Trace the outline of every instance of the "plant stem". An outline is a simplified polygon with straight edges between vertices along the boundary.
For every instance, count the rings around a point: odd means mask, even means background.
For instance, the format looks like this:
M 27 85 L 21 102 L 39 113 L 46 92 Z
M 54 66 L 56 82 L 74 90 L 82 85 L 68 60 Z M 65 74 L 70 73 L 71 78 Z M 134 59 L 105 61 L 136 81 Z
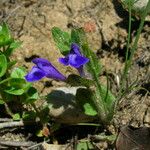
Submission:
M 137 48 L 138 43 L 140 36 L 141 33 L 144 25 L 145 19 L 147 15 L 149 10 L 150 10 L 150 0 L 149 0 L 145 9 L 143 13 L 139 27 L 137 32 L 136 37 L 135 39 L 132 47 L 130 48 L 131 33 L 131 13 L 132 5 L 130 1 L 129 4 L 129 20 L 128 35 L 127 48 L 126 55 L 125 66 L 123 72 L 121 83 L 121 87 L 120 87 L 118 99 L 116 100 L 114 108 L 114 114 L 115 112 L 116 111 L 119 100 L 124 96 L 126 89 L 124 89 L 125 81 L 125 80 L 127 77 L 128 72 L 131 66 L 132 60 L 135 52 Z M 129 57 L 129 47 L 131 50 L 131 53 Z M 131 86 L 130 88 L 132 88 Z
M 3 84 L 7 82 L 13 78 L 10 77 L 6 79 L 5 79 L 0 82 L 0 84 Z
M 150 10 L 150 0 L 149 0 L 144 12 L 143 13 L 139 28 L 137 32 L 137 34 L 134 42 L 131 50 L 131 55 L 129 56 L 129 60 L 127 66 L 127 71 L 128 71 L 131 65 L 131 64 L 133 57 L 134 53 L 137 48 L 138 43 L 140 36 L 142 30 L 144 25 L 145 19 L 147 15 L 149 10 Z
M 138 43 L 140 36 L 141 33 L 144 25 L 145 19 L 149 10 L 150 10 L 150 0 L 149 0 L 147 5 L 143 13 L 139 27 L 139 28 L 136 35 L 133 45 L 131 48 L 131 53 L 129 57 L 129 50 L 130 40 L 131 36 L 130 38 L 131 32 L 131 11 L 132 5 L 129 1 L 129 21 L 128 36 L 127 46 L 126 57 L 125 66 L 124 68 L 122 80 L 121 84 L 121 88 L 120 93 L 121 93 L 124 87 L 125 81 L 125 80 L 127 77 L 128 72 L 131 66 L 132 60 L 135 52 L 137 48 Z
M 96 92 L 95 90 L 96 94 L 95 95 L 96 97 L 94 101 L 96 107 L 98 112 L 98 115 L 103 124 L 107 124 L 108 120 L 107 119 L 107 110 L 105 105 L 103 101 L 102 102 L 102 98 L 101 93 L 102 93 L 100 89 L 101 89 L 101 87 L 99 83 L 97 84 L 96 82 Z
M 121 81 L 120 92 L 121 94 L 125 84 L 125 82 L 127 75 L 128 70 L 127 69 L 128 62 L 129 52 L 130 43 L 131 37 L 131 28 L 132 22 L 131 24 L 132 20 L 131 13 L 132 6 L 130 0 L 129 3 L 129 19 L 128 30 L 127 45 L 126 53 L 125 60 L 125 66 L 123 72 L 122 78 Z
M 98 115 L 100 119 L 100 120 L 103 124 L 107 124 L 108 123 L 107 116 L 107 112 L 108 114 L 106 106 L 103 100 L 102 99 L 102 90 L 101 85 L 99 81 L 99 76 L 98 78 L 97 72 L 95 68 L 94 62 L 94 58 L 92 56 L 91 51 L 87 45 L 86 50 L 88 57 L 89 55 L 90 63 L 90 71 L 92 75 L 93 79 L 95 83 L 96 88 L 95 93 L 95 99 L 93 100 L 93 104 L 94 103 L 98 113 Z
M 14 115 L 6 102 L 4 104 L 6 111 L 8 114 L 8 116 L 9 114 L 12 118 L 13 116 Z
M 4 102 L 5 109 L 8 115 L 11 115 L 9 116 L 13 117 L 13 113 L 9 107 L 7 103 L 7 99 L 5 93 L 3 92 L 2 91 L 0 86 L 0 95 L 2 99 Z

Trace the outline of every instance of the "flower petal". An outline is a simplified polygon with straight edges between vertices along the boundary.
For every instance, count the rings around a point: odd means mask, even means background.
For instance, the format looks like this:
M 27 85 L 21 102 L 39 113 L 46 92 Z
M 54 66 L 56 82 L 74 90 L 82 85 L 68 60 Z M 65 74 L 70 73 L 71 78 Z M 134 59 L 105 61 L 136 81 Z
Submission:
M 88 61 L 89 63 L 89 59 L 83 56 L 79 56 L 75 54 L 70 54 L 69 57 L 69 64 L 73 67 L 78 68 L 83 65 L 87 63 Z
M 45 74 L 42 70 L 35 66 L 34 65 L 32 69 L 25 77 L 25 79 L 29 82 L 33 82 L 37 81 L 41 79 L 45 76 Z
M 39 68 L 44 72 L 46 77 L 58 80 L 63 80 L 61 81 L 66 80 L 66 77 L 59 72 L 49 61 L 43 58 L 34 58 L 32 62 L 36 64 L 38 67 Z
M 73 43 L 71 46 L 71 49 L 70 54 L 75 54 L 81 56 L 81 54 L 79 46 L 77 44 Z
M 35 64 L 41 69 L 46 66 L 50 66 L 51 64 L 49 61 L 43 58 L 36 58 L 31 61 Z
M 57 80 L 62 80 L 62 81 L 66 80 L 66 77 L 62 74 L 52 65 L 48 67 L 44 67 L 43 70 L 46 74 L 46 77 L 51 78 Z
M 66 58 L 59 58 L 58 61 L 62 64 L 66 66 L 69 65 L 69 57 L 64 57 Z

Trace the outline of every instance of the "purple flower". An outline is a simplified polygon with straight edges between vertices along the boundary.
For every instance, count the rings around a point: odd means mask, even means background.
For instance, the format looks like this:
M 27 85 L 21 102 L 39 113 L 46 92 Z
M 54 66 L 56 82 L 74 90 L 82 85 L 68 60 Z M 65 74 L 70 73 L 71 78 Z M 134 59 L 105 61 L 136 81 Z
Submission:
M 70 52 L 67 56 L 63 58 L 59 58 L 59 62 L 66 66 L 69 65 L 77 69 L 80 75 L 83 76 L 84 76 L 83 66 L 90 61 L 89 60 L 89 59 L 84 56 L 81 54 L 79 46 L 77 44 L 73 43 L 71 46 L 71 48 Z
M 36 58 L 31 61 L 35 64 L 36 64 L 31 70 L 25 77 L 25 79 L 29 82 L 34 82 L 39 80 L 43 78 L 44 77 L 50 78 L 58 80 L 62 80 L 62 81 L 66 80 L 66 77 L 59 72 L 48 60 L 41 58 Z

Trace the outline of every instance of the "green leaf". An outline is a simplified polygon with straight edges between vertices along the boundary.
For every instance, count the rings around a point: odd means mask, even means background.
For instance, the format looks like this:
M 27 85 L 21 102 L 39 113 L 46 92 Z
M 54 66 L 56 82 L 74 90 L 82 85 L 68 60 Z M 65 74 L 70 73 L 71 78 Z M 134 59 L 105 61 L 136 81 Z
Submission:
M 14 87 L 19 89 L 22 88 L 23 89 L 26 83 L 26 81 L 24 79 L 20 78 L 11 78 L 11 80 L 9 80 L 9 86 Z
M 80 47 L 81 43 L 80 30 L 81 29 L 72 29 L 71 32 L 71 42 L 74 43 L 78 44 Z
M 20 47 L 22 43 L 21 41 L 13 41 L 15 42 L 11 43 L 10 47 L 11 49 L 15 49 Z
M 17 78 L 26 79 L 24 77 L 26 74 L 26 72 L 24 68 L 22 67 L 18 67 L 20 68 L 16 68 L 12 71 L 11 76 L 13 78 Z
M 91 90 L 83 88 L 79 88 L 77 91 L 76 98 L 77 102 L 81 107 L 86 115 L 94 116 L 97 115 L 97 112 L 94 104 L 92 98 L 93 100 L 94 96 Z
M 75 149 L 80 150 L 89 150 L 88 147 L 87 143 L 85 142 L 80 142 L 77 144 L 77 148 Z
M 26 81 L 24 77 L 26 74 L 25 69 L 21 67 L 19 68 L 15 68 L 12 72 L 10 76 L 11 77 L 9 81 L 8 82 L 8 86 L 5 90 L 5 92 L 13 95 L 21 95 L 27 91 L 31 86 L 33 84 L 26 82 Z
M 12 53 L 13 53 L 15 49 L 20 47 L 22 43 L 23 42 L 17 41 L 13 41 L 10 45 L 4 52 L 5 56 L 10 57 Z
M 25 79 L 21 78 L 11 78 L 8 82 L 8 86 L 4 91 L 7 93 L 15 95 L 22 95 L 24 93 L 30 88 L 31 84 L 31 83 L 26 82 Z
M 21 95 L 25 92 L 24 91 L 23 89 L 17 89 L 13 87 L 9 87 L 8 89 L 4 90 L 6 93 L 14 95 Z
M 70 39 L 70 35 L 66 32 L 64 32 L 57 27 L 53 27 L 51 31 L 52 33 L 53 38 L 56 44 L 56 45 L 60 51 L 61 53 L 61 54 L 65 55 L 69 53 L 68 52 L 70 51 L 70 44 L 71 46 Z
M 107 87 L 101 85 L 102 91 L 101 95 L 103 100 L 106 104 L 106 106 L 109 112 L 111 112 L 115 101 L 116 100 L 115 96 L 111 93 L 111 91 L 107 89 Z
M 7 67 L 7 60 L 5 56 L 6 55 L 0 55 L 0 77 L 1 77 L 6 73 Z
M 8 69 L 15 65 L 17 62 L 15 59 L 14 61 L 12 61 L 8 62 L 8 66 L 7 64 Z
M 25 121 L 29 121 L 37 119 L 36 118 L 36 113 L 33 111 L 26 111 L 28 112 L 23 112 L 22 119 Z
M 91 105 L 88 101 L 87 103 L 84 103 L 83 107 L 84 109 L 84 113 L 87 115 L 93 116 L 97 115 L 97 113 L 96 109 L 93 108 L 95 107 L 91 106 Z
M 1 98 L 0 100 L 0 105 L 6 104 L 5 103 Z
M 16 95 L 12 95 L 7 93 L 3 93 L 5 94 L 5 103 L 7 103 L 8 101 L 8 103 L 12 101 L 14 102 L 14 101 L 18 100 L 18 96 L 17 98 Z M 4 88 L 3 92 L 5 90 Z
M 17 121 L 21 119 L 21 118 L 19 113 L 17 113 L 13 115 L 13 120 Z
M 95 116 L 97 113 L 95 105 L 93 102 L 96 97 L 94 96 L 94 92 L 91 91 L 91 90 L 83 88 L 79 88 L 77 91 L 76 98 L 77 102 L 81 107 L 84 111 L 84 113 L 88 115 Z M 109 116 L 108 116 L 111 120 L 112 114 L 113 116 L 113 111 L 114 103 L 116 99 L 114 95 L 108 90 L 107 89 L 105 86 L 101 86 L 102 90 L 101 97 L 102 95 L 102 99 L 107 109 L 108 113 Z
M 73 74 L 69 75 L 67 79 L 67 83 L 71 85 L 72 86 L 84 86 L 89 87 L 95 84 L 94 83 L 92 80 L 91 80 L 84 78 L 81 77 L 77 75 Z
M 88 150 L 93 150 L 94 148 L 94 147 L 91 142 L 87 142 L 88 148 Z
M 11 37 L 10 32 L 7 25 L 5 24 L 7 23 L 3 23 L 1 27 L 0 25 L 0 47 L 8 45 L 12 42 L 13 42 L 13 39 Z
M 18 86 L 16 87 L 24 89 L 24 91 L 27 91 L 30 87 L 32 84 L 28 82 L 26 82 L 25 78 L 26 72 L 25 68 L 21 67 L 17 68 L 16 68 L 12 71 L 11 76 L 12 79 L 10 83 L 12 85 L 10 86 L 15 86 L 15 88 L 17 84 Z M 16 85 L 14 85 L 15 83 L 15 81 L 17 81 Z
M 97 75 L 97 77 L 100 73 L 102 69 L 102 67 L 95 53 L 89 48 L 85 32 L 84 31 L 82 28 L 77 28 L 79 29 L 73 29 L 71 33 L 71 40 L 73 43 L 77 43 L 80 47 L 82 51 L 82 52 L 86 57 L 90 59 L 90 61 L 86 64 L 86 68 L 89 73 L 93 76 L 93 72 L 95 72 Z
M 83 52 L 86 57 L 90 59 L 89 63 L 87 63 L 86 67 L 88 72 L 89 72 L 93 77 L 95 73 L 98 77 L 102 69 L 102 65 L 101 65 L 99 60 L 94 52 L 89 48 L 88 44 L 83 44 L 82 46 Z
M 39 137 L 43 137 L 44 135 L 43 136 L 43 131 L 44 130 L 40 129 L 38 131 L 37 129 L 36 136 Z
M 6 23 L 3 23 L 0 29 L 0 34 L 4 34 L 8 40 L 9 39 L 11 38 L 9 29 Z
M 22 95 L 24 92 L 24 87 L 26 83 L 24 79 L 18 78 L 11 78 L 8 82 L 8 86 L 4 91 L 7 93 L 15 95 Z
M 92 142 L 86 141 L 82 140 L 84 141 L 80 141 L 77 145 L 77 149 L 75 150 L 93 150 L 94 148 L 94 146 L 90 143 Z
M 37 100 L 39 99 L 39 95 L 37 91 L 34 87 L 30 87 L 26 94 L 26 98 L 24 102 L 27 103 L 32 103 Z
M 84 44 L 82 43 L 87 43 L 87 38 L 86 38 L 84 30 L 81 28 L 75 28 L 77 29 L 72 29 L 71 32 L 71 42 L 74 43 L 78 44 L 80 47 Z

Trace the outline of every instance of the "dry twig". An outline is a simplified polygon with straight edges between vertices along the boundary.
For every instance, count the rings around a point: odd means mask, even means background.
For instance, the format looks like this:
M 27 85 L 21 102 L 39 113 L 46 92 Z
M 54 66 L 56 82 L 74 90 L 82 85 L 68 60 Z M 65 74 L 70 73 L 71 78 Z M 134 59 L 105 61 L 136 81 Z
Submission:
M 28 147 L 33 145 L 36 144 L 32 142 L 20 141 L 10 141 L 0 140 L 0 145 L 10 146 L 9 147 L 11 146 L 12 147 Z
M 0 118 L 0 122 L 12 122 L 13 120 L 14 119 L 6 118 Z
M 17 126 L 21 127 L 19 126 L 24 126 L 24 122 L 22 120 L 20 121 L 8 122 L 0 123 L 0 129 L 14 127 L 19 127 Z

